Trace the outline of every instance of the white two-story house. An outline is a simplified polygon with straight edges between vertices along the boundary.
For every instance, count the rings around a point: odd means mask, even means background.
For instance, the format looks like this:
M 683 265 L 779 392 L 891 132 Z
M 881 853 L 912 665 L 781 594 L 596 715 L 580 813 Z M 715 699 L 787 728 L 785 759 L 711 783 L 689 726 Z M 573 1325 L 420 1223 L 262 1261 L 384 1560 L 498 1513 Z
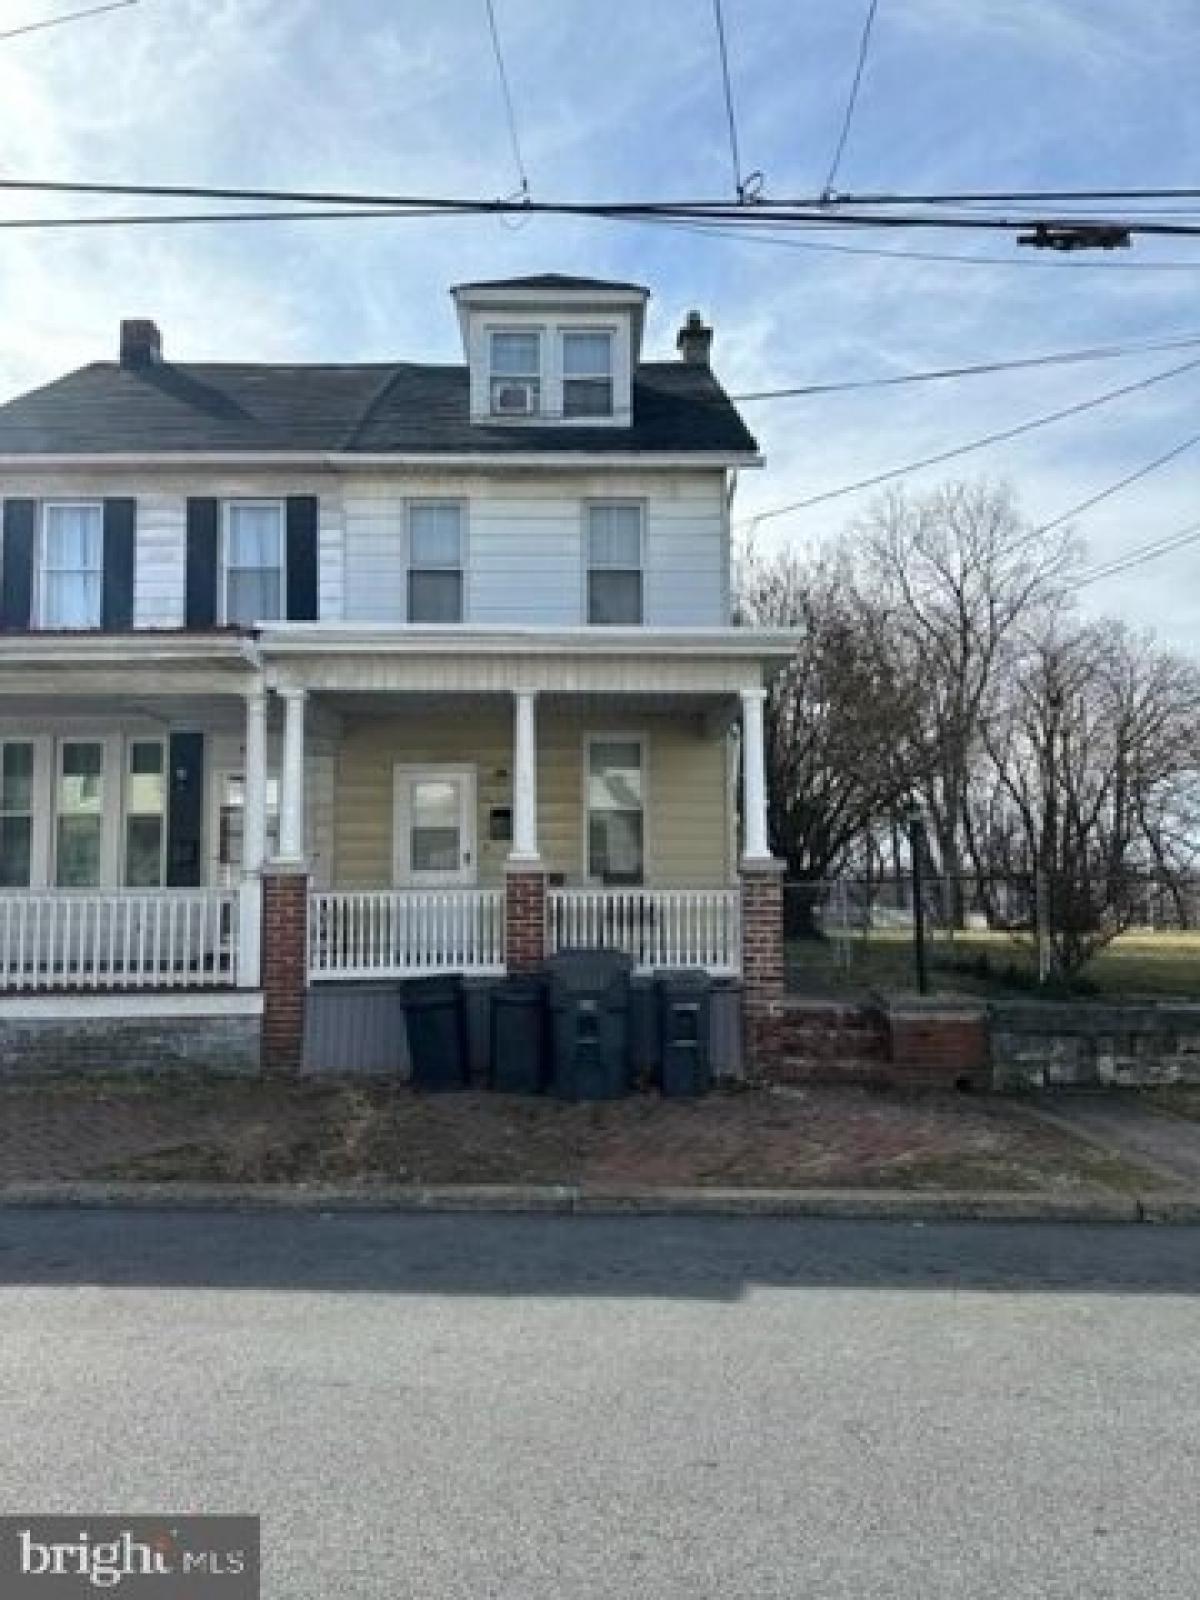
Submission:
M 646 966 L 695 962 L 730 971 L 741 965 L 738 863 L 767 861 L 761 747 L 762 687 L 789 641 L 731 625 L 730 503 L 739 471 L 761 465 L 757 445 L 711 372 L 710 332 L 693 312 L 669 361 L 642 358 L 647 290 L 634 284 L 545 275 L 454 288 L 464 362 L 315 365 L 175 363 L 152 322 L 122 323 L 119 360 L 92 364 L 0 407 L 0 986 L 32 990 L 260 985 L 260 878 L 276 872 L 301 878 L 307 898 L 306 975 L 312 982 L 450 968 L 500 970 L 513 949 L 511 877 L 543 884 L 530 944 L 621 942 Z

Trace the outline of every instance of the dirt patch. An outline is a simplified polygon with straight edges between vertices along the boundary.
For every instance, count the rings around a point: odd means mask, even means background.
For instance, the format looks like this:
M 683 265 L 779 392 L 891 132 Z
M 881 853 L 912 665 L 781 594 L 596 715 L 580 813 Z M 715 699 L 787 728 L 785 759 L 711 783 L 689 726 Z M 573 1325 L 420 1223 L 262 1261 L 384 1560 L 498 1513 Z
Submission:
M 56 1178 L 315 1184 L 585 1183 L 594 1188 L 639 1186 L 868 1187 L 1066 1191 L 1095 1186 L 1121 1190 L 1155 1186 L 1154 1174 L 1018 1113 L 1003 1101 L 951 1095 L 906 1096 L 853 1089 L 726 1090 L 694 1103 L 641 1094 L 623 1101 L 581 1105 L 476 1092 L 423 1096 L 403 1087 L 313 1084 L 112 1085 L 59 1086 L 7 1091 L 0 1099 L 0 1183 Z

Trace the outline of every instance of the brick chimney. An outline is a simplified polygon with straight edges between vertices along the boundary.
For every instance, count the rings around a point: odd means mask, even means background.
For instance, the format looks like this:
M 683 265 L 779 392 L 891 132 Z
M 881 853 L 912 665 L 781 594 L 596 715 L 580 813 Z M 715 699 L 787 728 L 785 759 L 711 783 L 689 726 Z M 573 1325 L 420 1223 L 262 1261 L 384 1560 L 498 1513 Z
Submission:
M 707 326 L 698 310 L 691 310 L 677 336 L 677 347 L 684 362 L 707 367 L 710 362 L 710 354 L 713 335 L 711 327 Z
M 120 325 L 120 366 L 130 369 L 143 368 L 159 364 L 162 360 L 162 343 L 160 331 L 155 323 L 149 320 L 132 319 L 122 321 Z

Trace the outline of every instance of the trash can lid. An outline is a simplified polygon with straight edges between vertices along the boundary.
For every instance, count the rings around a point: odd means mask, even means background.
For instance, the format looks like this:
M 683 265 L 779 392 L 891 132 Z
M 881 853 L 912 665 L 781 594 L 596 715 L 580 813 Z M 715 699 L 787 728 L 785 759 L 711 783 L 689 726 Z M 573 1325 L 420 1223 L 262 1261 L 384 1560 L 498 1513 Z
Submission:
M 707 992 L 713 987 L 713 978 L 704 968 L 681 968 L 679 969 L 662 969 L 657 972 L 656 979 L 660 986 L 669 992 Z
M 416 1008 L 457 1002 L 462 988 L 462 974 L 440 974 L 426 977 L 402 980 L 397 986 L 402 1003 Z

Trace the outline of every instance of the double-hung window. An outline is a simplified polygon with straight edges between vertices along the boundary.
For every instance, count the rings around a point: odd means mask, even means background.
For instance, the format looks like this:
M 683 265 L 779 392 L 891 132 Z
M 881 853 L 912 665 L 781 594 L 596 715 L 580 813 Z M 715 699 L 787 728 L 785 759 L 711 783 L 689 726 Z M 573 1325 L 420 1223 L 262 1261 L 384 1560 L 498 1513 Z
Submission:
M 88 888 L 100 885 L 103 853 L 105 744 L 96 740 L 64 740 L 59 743 L 56 794 L 55 884 L 64 888 Z
M 232 501 L 225 504 L 222 620 L 229 625 L 251 626 L 259 622 L 277 620 L 282 617 L 285 580 L 284 560 L 285 538 L 283 505 L 277 501 Z
M 126 745 L 124 878 L 126 886 L 132 888 L 154 888 L 162 886 L 164 879 L 166 788 L 165 754 L 163 741 L 155 739 L 146 740 L 134 739 Z
M 28 888 L 31 881 L 33 811 L 33 778 L 34 748 L 32 742 L 23 740 L 6 740 L 0 746 L 0 888 Z
M 643 544 L 642 507 L 636 503 L 590 504 L 587 510 L 587 603 L 589 624 L 638 625 L 643 621 Z
M 461 505 L 454 502 L 411 502 L 408 509 L 409 555 L 408 590 L 408 619 L 414 623 L 455 623 L 463 621 L 463 514 Z
M 613 384 L 612 369 L 613 335 L 605 331 L 565 331 L 562 335 L 562 403 L 564 418 L 609 417 L 613 411 Z
M 587 772 L 587 874 L 590 880 L 615 885 L 641 883 L 644 871 L 644 755 L 642 742 L 637 736 L 591 737 L 586 744 Z
M 51 503 L 44 504 L 40 560 L 40 626 L 51 629 L 83 629 L 100 628 L 102 617 L 103 535 L 103 505 L 99 502 Z
M 523 331 L 493 331 L 490 335 L 490 411 L 497 416 L 537 415 L 541 408 L 541 336 L 537 330 Z

